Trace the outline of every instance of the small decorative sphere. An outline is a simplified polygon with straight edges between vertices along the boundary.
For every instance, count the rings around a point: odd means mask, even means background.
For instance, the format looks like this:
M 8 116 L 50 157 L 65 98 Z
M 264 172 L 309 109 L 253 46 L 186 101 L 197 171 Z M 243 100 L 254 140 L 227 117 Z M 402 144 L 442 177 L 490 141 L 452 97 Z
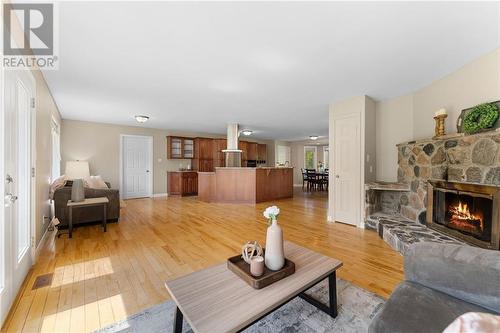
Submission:
M 256 256 L 262 256 L 263 254 L 263 250 L 260 244 L 256 241 L 250 241 L 248 242 L 242 246 L 242 257 L 245 262 L 249 264 L 250 264 L 252 258 Z

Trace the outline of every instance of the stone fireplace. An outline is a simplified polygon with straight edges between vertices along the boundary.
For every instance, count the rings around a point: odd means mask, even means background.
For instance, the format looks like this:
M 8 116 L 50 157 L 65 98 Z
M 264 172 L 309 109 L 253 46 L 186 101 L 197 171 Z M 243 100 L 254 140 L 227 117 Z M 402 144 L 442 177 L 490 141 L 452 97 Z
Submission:
M 500 129 L 471 135 L 452 134 L 437 138 L 424 139 L 397 144 L 398 160 L 398 183 L 365 183 L 365 227 L 377 231 L 381 237 L 393 247 L 404 254 L 411 244 L 424 241 L 447 243 L 467 243 L 486 248 L 499 250 L 500 222 L 498 191 L 500 191 Z
M 422 224 L 427 224 L 428 190 L 428 180 L 435 180 L 500 186 L 500 134 L 498 130 L 471 135 L 455 134 L 436 139 L 427 139 L 398 144 L 398 182 L 409 184 L 410 190 L 407 197 L 402 197 L 401 208 L 401 215 Z
M 492 186 L 457 182 L 435 181 L 429 181 L 428 193 L 427 225 L 431 228 L 474 245 L 485 248 L 499 250 L 500 228 L 499 210 L 500 194 L 500 187 Z

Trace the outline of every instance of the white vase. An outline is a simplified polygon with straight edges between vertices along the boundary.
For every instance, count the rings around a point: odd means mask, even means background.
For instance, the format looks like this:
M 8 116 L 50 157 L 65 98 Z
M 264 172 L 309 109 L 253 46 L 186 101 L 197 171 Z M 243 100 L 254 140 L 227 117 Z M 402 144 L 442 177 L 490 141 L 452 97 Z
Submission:
M 276 219 L 273 219 L 272 224 L 268 227 L 267 232 L 266 238 L 265 259 L 265 266 L 271 270 L 277 270 L 281 269 L 284 265 L 285 260 L 284 259 L 283 239 L 283 235 L 281 227 L 277 223 Z

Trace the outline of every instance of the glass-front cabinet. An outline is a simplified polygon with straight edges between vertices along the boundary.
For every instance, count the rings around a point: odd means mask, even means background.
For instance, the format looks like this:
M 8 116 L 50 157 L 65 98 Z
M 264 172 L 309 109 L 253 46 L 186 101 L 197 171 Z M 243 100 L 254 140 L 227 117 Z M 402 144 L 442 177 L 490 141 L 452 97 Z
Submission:
M 167 155 L 169 159 L 190 159 L 194 158 L 194 139 L 181 137 L 167 136 Z

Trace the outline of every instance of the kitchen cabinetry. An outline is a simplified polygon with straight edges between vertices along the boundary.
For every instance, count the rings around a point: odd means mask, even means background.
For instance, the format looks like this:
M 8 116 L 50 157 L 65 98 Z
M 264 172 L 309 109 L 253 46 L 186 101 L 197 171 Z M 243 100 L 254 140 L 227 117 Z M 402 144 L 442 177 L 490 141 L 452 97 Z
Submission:
M 203 137 L 192 138 L 172 136 L 167 136 L 167 157 L 170 159 L 191 159 L 193 169 L 202 172 L 213 172 L 216 167 L 225 167 L 225 155 L 222 151 L 227 148 L 227 139 L 223 139 L 201 138 Z M 247 160 L 255 160 L 259 164 L 265 164 L 267 157 L 267 146 L 264 144 L 258 144 L 254 142 L 243 141 L 239 141 L 238 148 L 242 150 L 241 156 L 242 160 L 242 166 L 247 166 Z
M 198 176 L 197 172 L 193 171 L 175 171 L 171 172 L 167 172 L 167 190 L 169 195 L 179 195 L 184 196 L 193 195 L 197 195 L 198 191 Z
M 181 137 L 167 136 L 167 158 L 172 159 L 190 159 L 194 158 L 194 143 L 195 143 L 194 139 L 190 138 Z
M 214 148 L 215 140 L 210 138 L 195 138 L 195 157 L 193 160 L 193 165 L 195 169 L 201 172 L 210 172 L 214 170 Z
M 247 144 L 247 160 L 257 160 L 258 158 L 258 145 L 257 143 L 249 142 Z
M 246 166 L 246 161 L 248 158 L 247 159 L 248 149 L 248 142 L 244 141 L 239 141 L 238 146 L 239 149 L 242 150 L 241 156 L 242 162 L 242 166 Z
M 258 144 L 257 151 L 257 157 L 258 163 L 264 164 L 267 160 L 267 145 L 265 144 Z
M 224 167 L 225 165 L 225 156 L 223 152 L 221 152 L 227 148 L 227 140 L 225 139 L 214 139 L 214 149 L 213 154 L 214 168 L 217 167 Z

